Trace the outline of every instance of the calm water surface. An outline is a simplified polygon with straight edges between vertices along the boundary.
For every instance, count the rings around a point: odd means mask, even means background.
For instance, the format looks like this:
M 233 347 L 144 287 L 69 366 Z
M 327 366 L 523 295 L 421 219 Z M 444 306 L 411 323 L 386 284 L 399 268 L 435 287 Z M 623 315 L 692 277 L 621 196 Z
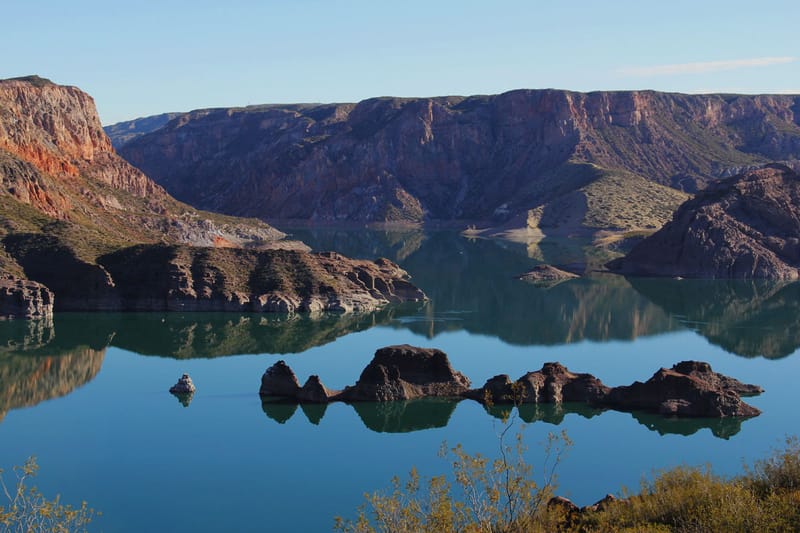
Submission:
M 793 407 L 800 360 L 800 285 L 590 278 L 539 289 L 512 278 L 541 261 L 567 263 L 584 261 L 582 250 L 576 243 L 524 247 L 484 240 L 471 241 L 450 233 L 298 231 L 297 236 L 319 249 L 333 249 L 359 257 L 386 256 L 401 263 L 431 298 L 430 304 L 393 307 L 368 315 L 308 317 L 214 314 L 61 314 L 51 323 L 0 322 L 0 467 L 7 468 L 35 454 L 41 466 L 38 488 L 76 504 L 83 498 L 104 514 L 92 524 L 97 531 L 328 531 L 335 515 L 352 516 L 364 492 L 386 487 L 391 477 L 415 467 L 431 476 L 448 470 L 436 453 L 443 440 L 494 456 L 500 422 L 475 402 L 418 401 L 405 403 L 308 406 L 262 404 L 257 393 L 264 368 L 284 358 L 303 381 L 314 372 L 332 389 L 352 384 L 378 347 L 401 342 L 441 348 L 476 387 L 498 372 L 515 377 L 556 359 L 575 371 L 593 373 L 610 386 L 646 379 L 659 368 L 689 358 L 709 361 L 715 370 L 765 387 L 764 395 L 747 400 L 765 413 L 745 421 L 673 420 L 650 415 L 591 410 L 579 406 L 527 408 L 520 413 L 530 462 L 538 468 L 543 460 L 540 444 L 549 432 L 565 429 L 575 443 L 559 471 L 560 493 L 586 505 L 625 485 L 633 487 L 656 469 L 682 464 L 710 464 L 721 473 L 739 473 L 742 463 L 764 455 L 788 434 L 797 434 L 800 416 Z M 166 391 L 184 371 L 190 373 L 199 390 L 186 408 Z

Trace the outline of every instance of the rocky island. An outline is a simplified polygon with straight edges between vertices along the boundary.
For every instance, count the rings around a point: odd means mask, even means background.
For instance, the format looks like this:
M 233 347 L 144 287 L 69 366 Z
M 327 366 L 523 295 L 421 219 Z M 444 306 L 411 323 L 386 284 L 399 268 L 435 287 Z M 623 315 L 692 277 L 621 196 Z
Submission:
M 446 354 L 439 350 L 400 345 L 380 348 L 354 385 L 339 391 L 327 389 L 318 376 L 312 375 L 302 387 L 294 373 L 283 360 L 267 369 L 262 377 L 260 392 L 261 398 L 274 398 L 302 403 L 359 402 L 386 402 L 416 400 L 426 398 L 472 399 L 486 404 L 546 404 L 579 403 L 625 411 L 646 411 L 668 416 L 717 418 L 758 416 L 760 411 L 741 400 L 741 396 L 761 394 L 763 389 L 714 372 L 706 362 L 683 361 L 668 369 L 661 368 L 646 382 L 636 382 L 629 386 L 608 387 L 591 374 L 575 374 L 559 363 L 545 363 L 541 370 L 527 373 L 516 381 L 503 374 L 492 377 L 480 388 L 470 389 L 470 380 L 451 366 Z

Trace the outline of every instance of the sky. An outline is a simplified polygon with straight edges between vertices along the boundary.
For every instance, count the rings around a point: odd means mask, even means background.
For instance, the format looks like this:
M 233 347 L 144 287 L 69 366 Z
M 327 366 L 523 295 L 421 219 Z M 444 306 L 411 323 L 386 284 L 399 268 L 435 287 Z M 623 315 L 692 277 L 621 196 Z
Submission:
M 78 86 L 93 96 L 104 124 L 170 111 L 269 103 L 324 102 L 353 102 L 376 96 L 420 96 L 493 94 L 520 88 L 554 88 L 580 91 L 642 89 L 679 92 L 800 93 L 800 0 L 635 0 L 484 0 L 406 0 L 402 2 L 377 0 L 169 0 L 126 2 L 111 0 L 0 0 L 3 21 L 0 39 L 0 79 L 35 74 L 62 84 Z

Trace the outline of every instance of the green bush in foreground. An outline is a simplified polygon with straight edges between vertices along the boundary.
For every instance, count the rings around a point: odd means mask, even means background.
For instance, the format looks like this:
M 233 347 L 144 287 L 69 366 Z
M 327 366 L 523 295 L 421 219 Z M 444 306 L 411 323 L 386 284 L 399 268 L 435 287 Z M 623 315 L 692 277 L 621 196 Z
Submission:
M 532 481 L 530 466 L 523 461 L 521 436 L 513 448 L 503 446 L 501 433 L 501 458 L 493 461 L 479 454 L 469 455 L 459 446 L 448 451 L 453 460 L 454 489 L 444 476 L 434 477 L 424 484 L 414 470 L 405 485 L 395 477 L 392 492 L 368 494 L 355 522 L 336 519 L 336 530 L 349 533 L 462 532 L 512 533 L 519 532 L 753 532 L 779 532 L 800 531 L 800 443 L 796 437 L 788 438 L 784 448 L 757 462 L 738 477 L 726 478 L 713 474 L 709 468 L 679 467 L 657 473 L 652 480 L 644 480 L 637 495 L 622 488 L 619 499 L 608 502 L 597 509 L 586 508 L 582 510 L 564 505 L 548 505 L 554 490 L 554 471 L 569 441 L 565 435 L 550 438 L 545 456 L 555 459 L 542 487 Z
M 29 487 L 26 483 L 38 473 L 38 466 L 34 458 L 30 457 L 24 465 L 13 468 L 17 481 L 10 488 L 3 477 L 3 470 L 0 468 L 0 490 L 5 498 L 5 505 L 0 505 L 0 531 L 25 533 L 34 532 L 68 532 L 85 531 L 85 526 L 90 523 L 95 513 L 84 501 L 77 510 L 68 505 L 61 504 L 59 496 L 50 501 L 35 487 Z

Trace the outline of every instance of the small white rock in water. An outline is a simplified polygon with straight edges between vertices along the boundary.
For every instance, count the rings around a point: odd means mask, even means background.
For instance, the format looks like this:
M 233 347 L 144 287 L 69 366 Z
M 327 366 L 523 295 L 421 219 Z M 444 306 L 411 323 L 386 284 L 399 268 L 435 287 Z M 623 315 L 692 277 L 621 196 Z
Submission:
M 184 373 L 177 383 L 170 388 L 169 392 L 174 394 L 178 394 L 195 393 L 195 386 L 192 381 L 189 375 Z

